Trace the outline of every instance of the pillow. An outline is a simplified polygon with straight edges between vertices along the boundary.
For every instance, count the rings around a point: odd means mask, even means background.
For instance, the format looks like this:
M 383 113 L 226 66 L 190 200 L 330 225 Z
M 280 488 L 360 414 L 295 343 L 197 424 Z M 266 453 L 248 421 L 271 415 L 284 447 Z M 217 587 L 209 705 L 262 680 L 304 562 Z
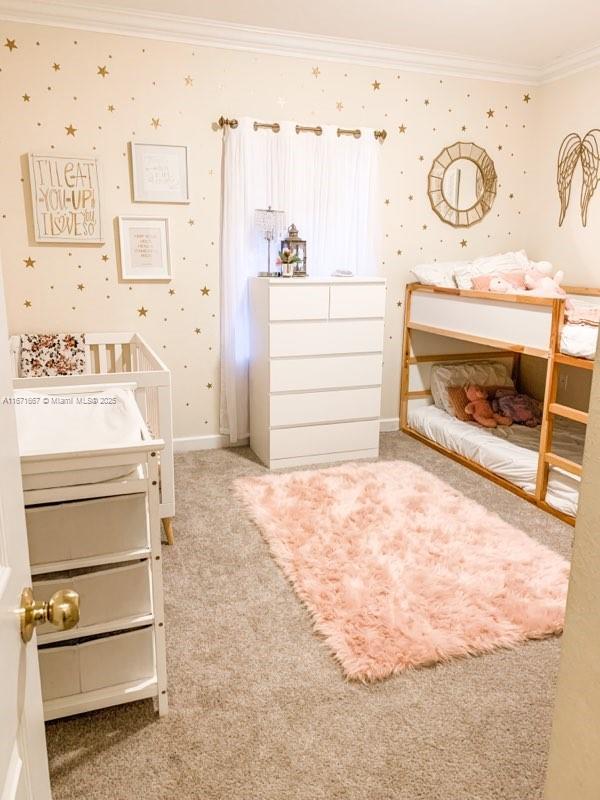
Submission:
M 469 402 L 464 386 L 448 386 L 447 389 L 448 400 L 452 410 L 452 416 L 453 416 L 462 421 L 469 421 L 473 418 L 464 411 Z
M 21 334 L 20 339 L 20 345 L 21 349 L 19 371 L 19 377 L 39 377 L 65 375 L 80 375 L 86 372 L 85 334 L 60 334 Z
M 465 386 L 470 383 L 486 387 L 510 387 L 515 386 L 513 382 L 506 364 L 496 361 L 479 361 L 477 362 L 446 362 L 433 364 L 431 370 L 431 387 L 432 397 L 435 405 L 445 411 L 450 415 L 454 416 L 453 408 L 448 396 L 448 386 Z
M 493 256 L 480 258 L 465 266 L 457 269 L 454 273 L 454 279 L 459 289 L 472 289 L 472 278 L 500 271 L 506 272 L 514 270 L 521 270 L 529 268 L 529 260 L 525 251 L 521 250 L 516 252 L 510 252 Z
M 467 267 L 472 262 L 464 261 L 459 262 L 446 262 L 423 264 L 413 267 L 411 271 L 419 283 L 426 285 L 430 285 L 445 288 L 456 288 L 456 284 L 453 276 L 455 271 Z

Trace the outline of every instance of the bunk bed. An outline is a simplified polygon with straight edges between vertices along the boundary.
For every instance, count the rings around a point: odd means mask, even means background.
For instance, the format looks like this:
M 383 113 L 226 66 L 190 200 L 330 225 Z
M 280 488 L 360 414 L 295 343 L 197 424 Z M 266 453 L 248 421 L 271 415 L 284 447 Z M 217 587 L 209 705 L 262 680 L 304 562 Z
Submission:
M 563 366 L 585 371 L 592 370 L 598 332 L 598 327 L 568 324 L 565 320 L 565 299 L 440 287 L 411 282 L 406 289 L 400 396 L 400 426 L 403 431 L 570 524 L 574 524 L 578 499 L 587 412 L 558 401 L 560 371 Z M 503 361 L 516 383 L 522 356 L 533 356 L 546 361 L 541 425 L 534 429 L 515 424 L 509 428 L 488 429 L 455 418 L 434 403 L 431 386 L 431 370 L 442 364 L 478 364 Z M 565 287 L 569 297 L 584 297 L 586 301 L 600 302 L 600 289 Z

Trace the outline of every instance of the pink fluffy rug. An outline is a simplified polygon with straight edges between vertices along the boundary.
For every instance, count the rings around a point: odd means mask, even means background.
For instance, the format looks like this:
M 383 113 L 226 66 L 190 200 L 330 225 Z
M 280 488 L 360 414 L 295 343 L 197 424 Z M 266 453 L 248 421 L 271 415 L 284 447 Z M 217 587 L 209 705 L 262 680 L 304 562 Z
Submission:
M 352 463 L 329 468 L 237 480 L 236 489 L 267 541 L 276 560 L 313 616 L 316 631 L 322 634 L 348 677 L 361 680 L 378 680 L 411 667 L 429 665 L 460 656 L 479 654 L 562 631 L 569 569 L 567 561 L 429 473 L 409 462 L 381 462 L 361 464 Z

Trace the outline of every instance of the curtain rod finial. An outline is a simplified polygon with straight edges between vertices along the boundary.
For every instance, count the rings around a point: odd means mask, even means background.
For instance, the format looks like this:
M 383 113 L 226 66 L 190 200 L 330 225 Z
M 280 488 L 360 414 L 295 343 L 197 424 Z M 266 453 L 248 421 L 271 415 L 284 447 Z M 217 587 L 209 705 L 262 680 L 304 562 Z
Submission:
M 218 124 L 220 128 L 227 126 L 233 129 L 237 128 L 238 124 L 238 119 L 231 119 L 221 116 L 218 121 Z

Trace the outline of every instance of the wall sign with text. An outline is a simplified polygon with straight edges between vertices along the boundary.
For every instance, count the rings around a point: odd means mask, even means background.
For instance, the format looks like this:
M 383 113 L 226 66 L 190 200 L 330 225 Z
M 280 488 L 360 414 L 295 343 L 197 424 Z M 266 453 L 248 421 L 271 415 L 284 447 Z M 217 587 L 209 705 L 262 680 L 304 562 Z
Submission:
M 88 243 L 103 243 L 100 208 L 100 192 L 97 160 L 93 158 L 46 156 L 30 154 L 29 160 L 35 241 L 41 242 Z

